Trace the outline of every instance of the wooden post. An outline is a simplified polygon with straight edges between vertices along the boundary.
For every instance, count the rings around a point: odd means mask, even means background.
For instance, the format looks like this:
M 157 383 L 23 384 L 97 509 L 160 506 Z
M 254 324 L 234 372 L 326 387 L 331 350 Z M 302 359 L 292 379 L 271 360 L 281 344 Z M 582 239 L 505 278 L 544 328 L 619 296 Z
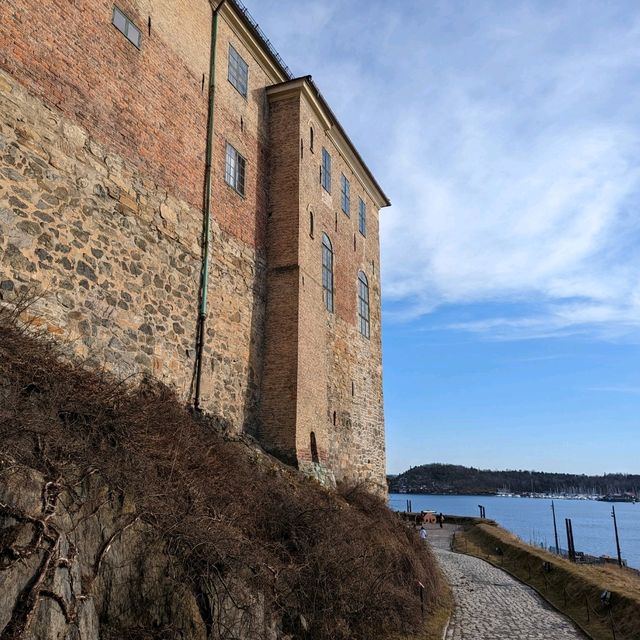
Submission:
M 615 511 L 615 508 L 612 504 L 612 516 L 614 524 L 615 537 L 616 541 L 617 553 L 618 565 L 622 568 L 622 562 L 620 546 L 618 533 L 617 522 Z

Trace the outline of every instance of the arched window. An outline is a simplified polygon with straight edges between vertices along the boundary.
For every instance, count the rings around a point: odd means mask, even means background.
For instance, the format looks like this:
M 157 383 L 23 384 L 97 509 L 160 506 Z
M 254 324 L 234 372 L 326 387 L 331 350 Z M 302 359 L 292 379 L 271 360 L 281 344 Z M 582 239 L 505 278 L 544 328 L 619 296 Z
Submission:
M 314 236 L 314 216 L 313 212 L 309 212 L 309 234 L 312 239 Z
M 365 275 L 361 270 L 358 275 L 358 317 L 359 331 L 364 337 L 369 338 L 370 336 L 370 319 L 369 296 L 369 290 L 368 281 Z
M 315 433 L 311 431 L 310 438 L 310 447 L 312 462 L 319 463 L 319 457 L 316 438 Z
M 329 312 L 334 312 L 334 288 L 333 265 L 333 252 L 331 243 L 329 237 L 323 233 L 322 240 L 322 273 L 323 295 L 325 307 Z

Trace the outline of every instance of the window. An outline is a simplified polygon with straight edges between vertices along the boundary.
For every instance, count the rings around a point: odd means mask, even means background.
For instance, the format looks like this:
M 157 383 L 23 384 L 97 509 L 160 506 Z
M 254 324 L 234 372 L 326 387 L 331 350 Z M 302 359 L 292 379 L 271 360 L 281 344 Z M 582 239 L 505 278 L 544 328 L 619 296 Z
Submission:
M 322 153 L 322 163 L 321 170 L 320 174 L 322 187 L 329 193 L 331 193 L 331 157 L 327 150 L 323 146 Z
M 358 277 L 358 317 L 359 331 L 364 337 L 369 338 L 370 336 L 370 321 L 369 298 L 369 290 L 368 281 L 365 274 L 363 272 L 359 272 Z
M 233 146 L 227 143 L 226 148 L 225 173 L 225 182 L 241 195 L 245 194 L 245 173 L 246 161 Z
M 229 50 L 228 81 L 236 88 L 239 93 L 245 97 L 247 97 L 248 87 L 248 65 L 238 53 L 231 44 Z
M 329 312 L 333 312 L 334 308 L 334 293 L 333 270 L 333 252 L 331 243 L 329 237 L 323 233 L 322 242 L 322 273 L 323 295 L 325 307 Z
M 119 8 L 114 5 L 112 19 L 112 23 L 132 44 L 138 48 L 141 46 L 141 32 L 133 23 Z
M 314 236 L 314 216 L 313 212 L 310 212 L 309 217 L 309 234 L 312 239 Z
M 320 463 L 319 457 L 316 438 L 315 433 L 311 431 L 310 436 L 310 450 L 313 463 Z
M 366 236 L 366 206 L 363 200 L 359 197 L 359 231 L 361 235 Z
M 310 127 L 310 151 L 313 152 L 314 150 L 314 131 L 313 127 Z
M 348 216 L 350 216 L 350 184 L 348 179 L 341 173 L 341 201 L 342 211 Z

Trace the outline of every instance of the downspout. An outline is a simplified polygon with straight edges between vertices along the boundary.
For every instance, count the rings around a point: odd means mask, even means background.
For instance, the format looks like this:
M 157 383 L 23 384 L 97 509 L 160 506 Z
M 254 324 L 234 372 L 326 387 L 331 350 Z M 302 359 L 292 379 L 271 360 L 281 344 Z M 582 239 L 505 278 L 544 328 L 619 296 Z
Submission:
M 201 411 L 200 403 L 204 345 L 205 341 L 205 328 L 207 315 L 210 239 L 211 215 L 212 171 L 214 144 L 215 77 L 216 65 L 216 50 L 218 26 L 218 13 L 226 0 L 221 0 L 217 7 L 212 9 L 212 28 L 210 58 L 207 129 L 206 150 L 206 159 L 204 193 L 203 227 L 202 240 L 202 258 L 199 297 L 199 309 L 196 334 L 196 359 L 194 407 L 195 411 Z

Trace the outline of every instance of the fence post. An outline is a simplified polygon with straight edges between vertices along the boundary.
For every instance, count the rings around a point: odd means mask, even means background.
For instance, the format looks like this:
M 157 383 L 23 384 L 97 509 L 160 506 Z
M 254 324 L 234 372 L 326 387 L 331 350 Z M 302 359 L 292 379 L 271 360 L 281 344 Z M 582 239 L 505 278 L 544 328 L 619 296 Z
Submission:
M 609 615 L 612 633 L 613 640 L 616 640 L 616 636 L 614 622 L 612 612 L 610 608 L 609 611 Z
M 585 594 L 585 601 L 587 618 L 587 622 L 590 622 L 590 612 L 589 607 L 588 598 Z

